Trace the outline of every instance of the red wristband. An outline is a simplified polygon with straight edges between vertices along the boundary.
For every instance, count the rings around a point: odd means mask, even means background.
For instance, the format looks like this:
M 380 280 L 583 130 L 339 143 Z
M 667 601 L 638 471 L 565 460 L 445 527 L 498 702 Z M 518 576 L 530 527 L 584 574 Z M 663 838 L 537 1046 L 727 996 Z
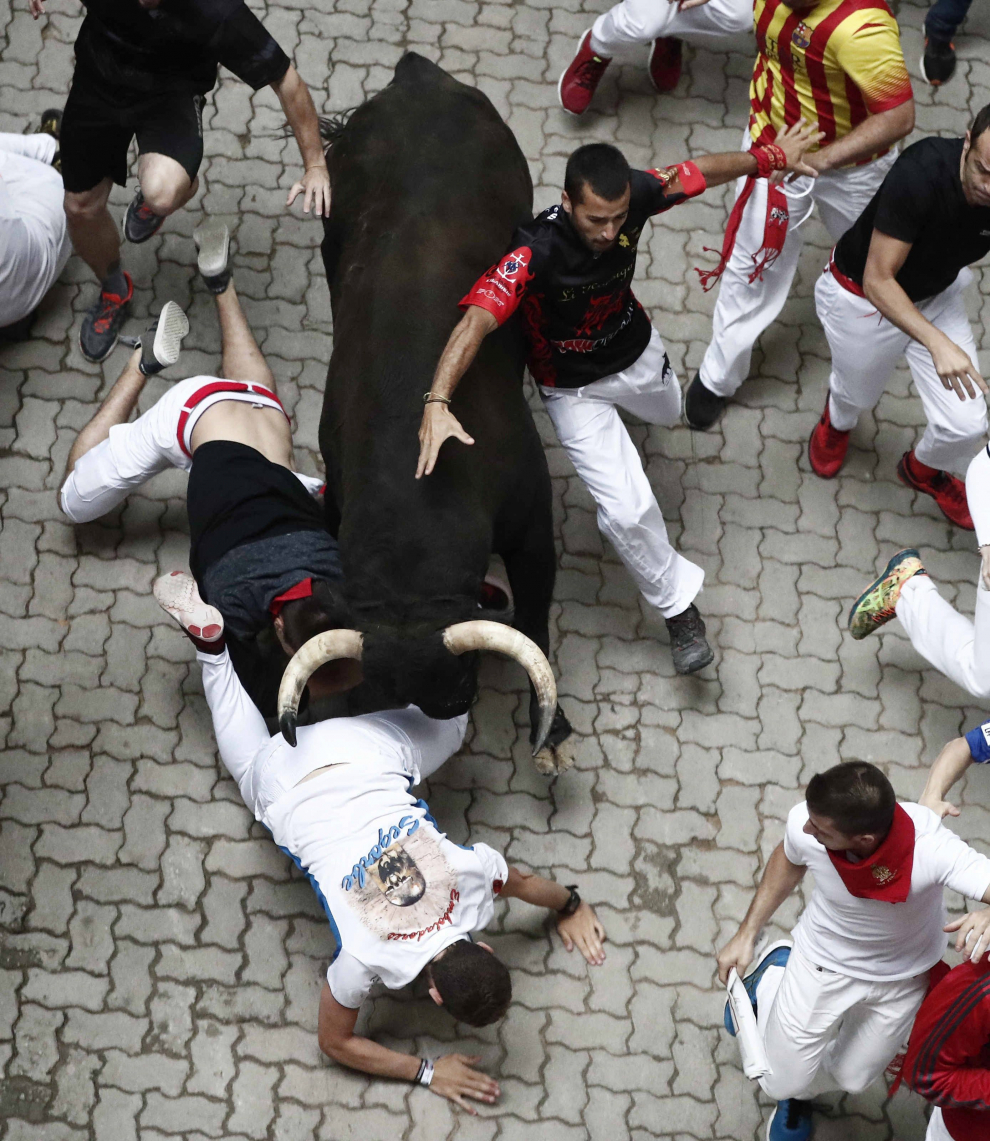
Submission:
M 757 177 L 765 178 L 775 171 L 784 170 L 787 165 L 786 155 L 780 147 L 772 143 L 751 148 L 750 152 L 757 161 Z

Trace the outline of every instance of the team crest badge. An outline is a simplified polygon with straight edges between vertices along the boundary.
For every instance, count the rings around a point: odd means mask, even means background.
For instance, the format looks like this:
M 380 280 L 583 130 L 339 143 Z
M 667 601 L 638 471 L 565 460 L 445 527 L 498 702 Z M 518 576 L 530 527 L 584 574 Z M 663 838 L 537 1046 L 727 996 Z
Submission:
M 884 865 L 876 865 L 871 868 L 872 876 L 879 886 L 883 886 L 891 882 L 895 877 L 896 873 Z
M 799 22 L 792 34 L 792 44 L 805 51 L 810 45 L 812 34 L 812 29 L 803 22 Z

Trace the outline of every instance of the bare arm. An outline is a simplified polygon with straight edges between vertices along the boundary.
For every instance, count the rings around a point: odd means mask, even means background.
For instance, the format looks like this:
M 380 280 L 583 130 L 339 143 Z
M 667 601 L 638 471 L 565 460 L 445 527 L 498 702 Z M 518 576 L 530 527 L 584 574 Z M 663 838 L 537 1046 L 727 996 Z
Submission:
M 987 393 L 988 389 L 975 364 L 965 352 L 923 316 L 897 281 L 896 277 L 912 248 L 911 244 L 891 237 L 874 229 L 863 279 L 863 290 L 866 296 L 888 320 L 925 347 L 931 355 L 935 369 L 944 387 L 956 392 L 959 399 L 975 398 L 978 392 Z
M 947 793 L 961 778 L 972 762 L 972 757 L 969 745 L 964 736 L 951 741 L 942 749 L 931 768 L 925 788 L 919 799 L 919 803 L 929 808 L 941 817 L 959 815 L 959 809 L 945 800 Z
M 286 205 L 291 205 L 299 193 L 304 193 L 303 211 L 308 213 L 312 204 L 316 216 L 328 216 L 330 205 L 330 184 L 317 113 L 310 92 L 294 67 L 290 65 L 284 76 L 271 85 L 278 98 L 299 148 L 305 168 L 302 179 L 294 184 L 289 193 Z
M 913 98 L 897 106 L 875 115 L 870 115 L 846 135 L 808 157 L 808 163 L 818 171 L 822 172 L 856 163 L 888 148 L 911 132 L 914 127 L 915 115 Z
M 737 933 L 718 953 L 718 974 L 721 982 L 726 983 L 731 968 L 734 967 L 741 978 L 752 960 L 755 943 L 760 931 L 805 875 L 805 866 L 793 864 L 786 858 L 782 841 L 773 851 L 765 869 L 755 896 Z
M 707 188 L 719 186 L 743 176 L 756 175 L 758 171 L 756 159 L 750 151 L 733 152 L 703 155 L 691 160 L 705 178 Z M 774 143 L 783 150 L 787 163 L 781 174 L 795 173 L 817 177 L 817 171 L 807 164 L 804 157 L 811 146 L 815 145 L 822 135 L 816 127 L 800 121 L 780 132 Z
M 568 952 L 576 945 L 587 961 L 593 965 L 600 965 L 606 960 L 602 944 L 605 938 L 605 932 L 594 911 L 586 902 L 582 901 L 572 916 L 557 916 L 557 929 Z M 567 904 L 570 895 L 569 889 L 560 884 L 532 873 L 523 871 L 510 865 L 508 878 L 501 892 L 502 897 L 518 898 L 526 902 L 558 912 Z

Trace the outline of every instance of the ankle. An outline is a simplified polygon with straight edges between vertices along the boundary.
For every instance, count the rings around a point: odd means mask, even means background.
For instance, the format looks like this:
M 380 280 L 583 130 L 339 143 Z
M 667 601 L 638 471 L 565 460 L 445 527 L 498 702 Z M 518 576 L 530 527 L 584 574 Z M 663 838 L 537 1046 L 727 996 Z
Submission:
M 123 297 L 127 295 L 127 281 L 126 276 L 118 260 L 108 271 L 101 283 L 101 291 Z

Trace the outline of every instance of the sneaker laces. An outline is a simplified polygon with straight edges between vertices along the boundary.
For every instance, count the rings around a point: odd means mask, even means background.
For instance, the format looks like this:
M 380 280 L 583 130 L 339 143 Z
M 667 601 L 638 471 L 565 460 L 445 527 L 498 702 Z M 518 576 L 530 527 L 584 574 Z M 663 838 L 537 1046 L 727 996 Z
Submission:
M 589 58 L 581 61 L 574 73 L 573 79 L 574 83 L 587 89 L 593 89 L 597 84 L 608 64 L 610 62 L 594 54 Z
M 94 331 L 100 334 L 108 331 L 115 317 L 125 302 L 124 297 L 101 290 L 100 298 L 97 304 L 99 311 L 94 323 Z
M 681 647 L 687 646 L 703 635 L 701 618 L 696 609 L 693 608 L 668 620 L 668 628 L 673 646 Z
M 939 471 L 930 481 L 933 490 L 941 498 L 955 506 L 968 507 L 965 491 L 965 485 L 958 479 L 943 471 Z
M 134 213 L 137 218 L 142 221 L 149 221 L 160 217 L 145 204 L 143 200 L 136 208 Z

